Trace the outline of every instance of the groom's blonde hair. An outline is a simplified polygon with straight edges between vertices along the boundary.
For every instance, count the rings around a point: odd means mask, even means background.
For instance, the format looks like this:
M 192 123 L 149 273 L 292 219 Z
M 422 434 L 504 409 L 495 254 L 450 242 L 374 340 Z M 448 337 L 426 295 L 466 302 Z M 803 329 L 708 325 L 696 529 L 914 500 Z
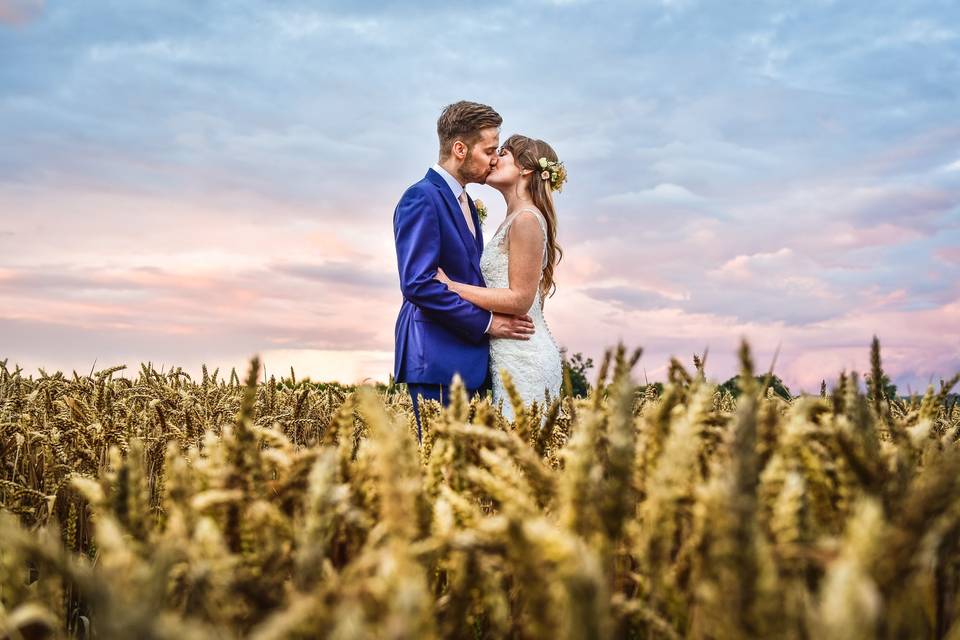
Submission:
M 441 161 L 449 157 L 453 143 L 457 140 L 461 140 L 469 148 L 479 140 L 481 130 L 490 127 L 500 127 L 502 123 L 502 118 L 491 106 L 469 101 L 459 101 L 445 107 L 441 113 L 437 123 L 437 131 L 440 147 L 440 157 Z

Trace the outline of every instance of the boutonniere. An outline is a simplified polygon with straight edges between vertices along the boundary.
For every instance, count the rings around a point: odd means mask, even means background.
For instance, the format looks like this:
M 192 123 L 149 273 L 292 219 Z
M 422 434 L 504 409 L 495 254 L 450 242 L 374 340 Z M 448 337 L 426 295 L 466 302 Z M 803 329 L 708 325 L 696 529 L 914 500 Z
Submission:
M 477 210 L 478 217 L 482 225 L 487 215 L 487 209 L 482 200 L 478 199 L 474 199 L 474 203 Z

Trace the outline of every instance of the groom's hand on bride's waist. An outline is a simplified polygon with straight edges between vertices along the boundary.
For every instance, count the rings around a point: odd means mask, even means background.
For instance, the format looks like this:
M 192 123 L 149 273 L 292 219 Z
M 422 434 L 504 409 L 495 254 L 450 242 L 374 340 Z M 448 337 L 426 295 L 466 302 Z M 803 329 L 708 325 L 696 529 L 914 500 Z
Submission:
M 525 315 L 517 316 L 495 313 L 494 312 L 491 324 L 488 331 L 489 337 L 523 340 L 528 340 L 534 333 L 534 325 L 530 315 Z

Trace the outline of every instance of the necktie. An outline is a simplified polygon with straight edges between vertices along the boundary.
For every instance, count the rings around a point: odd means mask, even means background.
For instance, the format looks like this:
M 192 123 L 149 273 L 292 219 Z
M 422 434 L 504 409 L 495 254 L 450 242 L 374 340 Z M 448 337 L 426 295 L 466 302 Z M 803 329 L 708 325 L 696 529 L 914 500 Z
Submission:
M 465 190 L 462 190 L 458 200 L 469 230 L 474 237 L 476 237 L 476 232 L 473 223 L 470 208 L 467 199 L 467 195 Z

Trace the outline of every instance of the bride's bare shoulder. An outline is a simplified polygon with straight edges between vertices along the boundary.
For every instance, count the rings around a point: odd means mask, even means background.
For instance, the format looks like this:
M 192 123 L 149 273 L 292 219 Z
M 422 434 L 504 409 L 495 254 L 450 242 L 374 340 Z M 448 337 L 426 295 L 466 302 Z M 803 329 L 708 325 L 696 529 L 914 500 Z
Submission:
M 522 233 L 531 233 L 536 232 L 536 234 L 542 236 L 543 230 L 543 218 L 542 214 L 539 210 L 532 208 L 525 208 L 520 210 L 515 214 L 511 224 L 510 234 L 513 235 L 516 229 Z
M 514 216 L 507 234 L 509 237 L 509 243 L 516 244 L 517 242 L 539 248 L 539 244 L 544 240 L 544 234 L 541 222 L 537 219 L 539 212 L 533 209 L 524 209 L 517 212 Z

